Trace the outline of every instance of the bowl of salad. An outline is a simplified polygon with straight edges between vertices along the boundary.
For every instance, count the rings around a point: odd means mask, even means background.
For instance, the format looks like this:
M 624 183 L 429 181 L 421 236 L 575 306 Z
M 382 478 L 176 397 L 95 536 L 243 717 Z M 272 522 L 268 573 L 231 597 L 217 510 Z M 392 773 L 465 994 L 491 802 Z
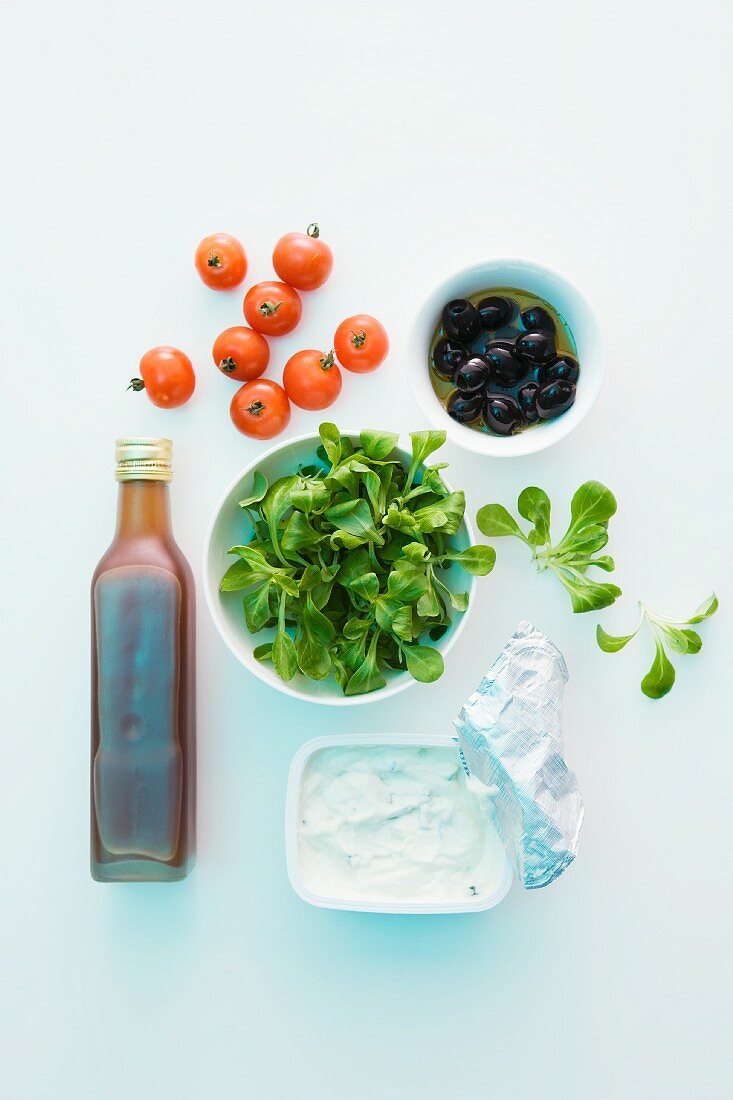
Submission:
M 235 657 L 264 682 L 289 695 L 321 704 L 350 705 L 386 698 L 418 681 L 432 683 L 441 677 L 446 655 L 456 642 L 472 602 L 476 577 L 490 573 L 496 557 L 492 547 L 475 545 L 462 491 L 453 490 L 441 475 L 445 465 L 433 457 L 446 438 L 443 431 L 412 432 L 409 449 L 400 446 L 397 435 L 381 431 L 341 432 L 334 424 L 324 423 L 317 434 L 302 435 L 272 447 L 240 472 L 223 494 L 209 526 L 204 553 L 205 598 L 217 629 Z

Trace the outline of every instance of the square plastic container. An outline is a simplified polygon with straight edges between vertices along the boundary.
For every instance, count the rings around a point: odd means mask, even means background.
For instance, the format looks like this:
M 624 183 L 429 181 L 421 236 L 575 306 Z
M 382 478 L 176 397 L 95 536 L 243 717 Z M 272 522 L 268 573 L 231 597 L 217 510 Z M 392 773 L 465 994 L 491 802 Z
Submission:
M 454 739 L 450 734 L 393 734 L 360 735 L 342 734 L 315 738 L 303 745 L 294 756 L 290 769 L 287 788 L 285 822 L 287 871 L 293 889 L 303 900 L 316 907 L 366 912 L 398 914 L 447 914 L 485 911 L 499 904 L 507 894 L 513 881 L 513 868 L 506 854 L 502 872 L 495 889 L 490 895 L 466 901 L 412 901 L 398 902 L 390 899 L 383 902 L 337 896 L 327 896 L 316 893 L 307 886 L 301 874 L 298 843 L 299 804 L 303 773 L 310 758 L 319 750 L 338 747 L 379 746 L 429 746 L 452 747 L 459 753 Z

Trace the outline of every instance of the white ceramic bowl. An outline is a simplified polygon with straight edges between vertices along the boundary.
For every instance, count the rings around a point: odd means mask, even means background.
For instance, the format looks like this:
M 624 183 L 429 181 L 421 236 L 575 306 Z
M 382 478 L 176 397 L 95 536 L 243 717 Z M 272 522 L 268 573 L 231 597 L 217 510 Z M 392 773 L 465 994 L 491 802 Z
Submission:
M 284 682 L 276 674 L 271 662 L 260 662 L 253 656 L 254 648 L 273 637 L 274 630 L 263 630 L 251 636 L 244 622 L 241 594 L 219 592 L 220 579 L 234 559 L 227 554 L 230 547 L 250 541 L 251 529 L 245 514 L 237 503 L 251 491 L 254 471 L 259 469 L 271 484 L 278 478 L 291 474 L 301 466 L 317 462 L 316 452 L 321 440 L 316 432 L 281 442 L 262 454 L 241 471 L 228 487 L 216 508 L 205 540 L 203 569 L 205 597 L 213 620 L 224 641 L 237 659 L 264 682 L 284 693 L 306 701 L 341 706 L 375 702 L 394 695 L 416 682 L 408 672 L 385 671 L 387 683 L 384 688 L 363 695 L 345 696 L 332 676 L 323 681 L 313 681 L 298 672 L 290 682 Z M 444 657 L 455 643 L 473 604 L 475 578 L 454 564 L 444 575 L 449 586 L 469 592 L 469 610 L 463 614 L 452 612 L 453 618 L 449 629 L 435 645 Z M 463 549 L 476 541 L 470 523 L 466 517 L 452 541 L 456 549 Z M 410 452 L 398 446 L 398 453 L 407 466 L 410 459 Z M 358 432 L 344 432 L 357 441 Z
M 435 426 L 446 430 L 449 439 L 457 445 L 480 454 L 504 458 L 530 454 L 544 449 L 568 435 L 587 415 L 600 392 L 604 370 L 603 348 L 599 326 L 595 314 L 587 300 L 573 283 L 549 267 L 521 259 L 494 259 L 462 269 L 440 283 L 420 308 L 408 341 L 406 361 L 408 378 L 415 397 L 426 418 Z M 429 365 L 429 349 L 444 306 L 450 300 L 498 287 L 514 287 L 536 294 L 549 302 L 567 323 L 575 339 L 581 373 L 574 405 L 562 415 L 516 435 L 503 437 L 477 431 L 450 418 L 438 400 L 431 383 Z

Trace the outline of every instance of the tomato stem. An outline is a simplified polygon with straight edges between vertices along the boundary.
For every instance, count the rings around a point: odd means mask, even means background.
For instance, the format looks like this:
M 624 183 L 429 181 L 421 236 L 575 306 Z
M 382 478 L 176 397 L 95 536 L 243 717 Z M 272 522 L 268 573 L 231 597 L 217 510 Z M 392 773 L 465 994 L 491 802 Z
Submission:
M 265 404 L 258 400 L 254 400 L 248 407 L 246 411 L 251 414 L 257 416 L 265 409 Z
M 310 224 L 307 228 L 307 235 L 314 238 L 318 238 L 320 236 L 320 232 L 318 224 L 314 222 Z
M 145 388 L 145 384 L 142 378 L 136 377 L 130 380 L 127 390 L 131 389 L 135 392 L 139 392 Z
M 366 332 L 362 329 L 357 333 L 352 330 L 351 344 L 356 348 L 360 348 L 365 344 L 367 337 Z
M 235 361 L 232 357 L 224 357 L 219 364 L 219 368 L 225 373 L 233 373 L 236 369 L 237 365 Z
M 217 268 L 222 266 L 222 262 L 218 254 L 214 253 L 210 253 L 207 260 L 207 265 L 210 267 Z
M 319 363 L 321 368 L 325 371 L 331 369 L 334 365 L 334 350 L 331 350 L 328 354 L 320 358 Z
M 264 301 L 258 308 L 259 312 L 264 316 L 274 315 L 282 304 L 282 302 Z

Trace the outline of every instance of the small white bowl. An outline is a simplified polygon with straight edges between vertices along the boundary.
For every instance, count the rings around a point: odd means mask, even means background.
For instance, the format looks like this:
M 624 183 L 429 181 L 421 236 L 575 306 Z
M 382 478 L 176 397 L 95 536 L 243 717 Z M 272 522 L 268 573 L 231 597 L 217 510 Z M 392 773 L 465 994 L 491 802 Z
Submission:
M 408 672 L 385 670 L 386 687 L 362 695 L 345 696 L 333 676 L 321 681 L 313 681 L 298 672 L 287 684 L 277 676 L 271 662 L 260 662 L 254 656 L 254 648 L 272 638 L 274 631 L 270 629 L 250 635 L 244 620 L 240 593 L 220 593 L 219 581 L 234 559 L 227 554 L 230 547 L 250 541 L 251 531 L 246 516 L 237 503 L 251 491 L 254 471 L 259 469 L 271 484 L 278 478 L 292 474 L 301 466 L 318 462 L 316 451 L 321 441 L 317 433 L 309 433 L 277 444 L 262 454 L 242 470 L 228 487 L 215 510 L 205 540 L 203 570 L 205 598 L 215 626 L 232 653 L 247 668 L 266 683 L 286 694 L 302 700 L 323 704 L 344 706 L 375 702 L 393 696 L 416 682 Z M 444 657 L 456 642 L 474 602 L 475 577 L 453 564 L 444 576 L 451 587 L 468 591 L 470 609 L 462 614 L 451 611 L 452 621 L 447 631 L 435 645 Z M 451 541 L 455 548 L 464 549 L 476 541 L 470 522 L 464 515 L 463 524 Z M 410 452 L 398 446 L 397 452 L 404 463 L 409 466 Z M 357 442 L 358 432 L 344 432 Z
M 417 402 L 429 422 L 447 432 L 449 439 L 457 445 L 480 454 L 505 458 L 535 453 L 557 442 L 574 430 L 590 410 L 600 392 L 604 371 L 603 347 L 598 321 L 588 301 L 574 284 L 553 269 L 537 263 L 518 259 L 494 259 L 462 269 L 439 284 L 420 308 L 408 341 L 406 361 L 408 379 Z M 515 435 L 504 437 L 478 431 L 454 421 L 443 408 L 432 386 L 429 365 L 430 346 L 444 306 L 449 300 L 500 287 L 512 287 L 536 294 L 549 302 L 566 322 L 575 340 L 581 372 L 574 405 L 562 415 Z
M 434 914 L 465 913 L 485 911 L 499 904 L 507 894 L 512 884 L 514 875 L 511 863 L 506 855 L 497 876 L 495 888 L 490 895 L 462 901 L 422 901 L 418 900 L 394 901 L 359 900 L 344 896 L 326 896 L 313 891 L 305 880 L 301 871 L 298 844 L 298 835 L 300 795 L 304 770 L 313 755 L 324 748 L 351 746 L 425 746 L 456 747 L 454 738 L 449 734 L 401 734 L 393 733 L 370 735 L 352 734 L 344 731 L 339 734 L 319 737 L 306 742 L 296 753 L 291 764 L 287 786 L 285 820 L 285 839 L 287 871 L 293 890 L 304 900 L 315 907 L 377 913 Z

